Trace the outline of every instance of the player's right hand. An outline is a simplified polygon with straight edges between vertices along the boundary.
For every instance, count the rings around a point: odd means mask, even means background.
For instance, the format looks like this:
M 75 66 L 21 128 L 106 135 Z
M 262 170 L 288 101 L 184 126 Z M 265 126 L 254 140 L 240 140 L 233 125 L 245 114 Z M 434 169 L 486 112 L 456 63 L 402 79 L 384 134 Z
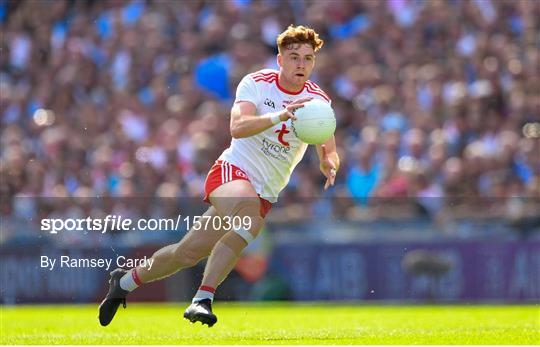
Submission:
M 295 120 L 297 119 L 294 113 L 296 109 L 303 107 L 305 103 L 313 99 L 313 97 L 304 97 L 294 101 L 287 106 L 281 111 L 280 116 L 280 120 L 282 121 L 286 121 L 289 119 Z

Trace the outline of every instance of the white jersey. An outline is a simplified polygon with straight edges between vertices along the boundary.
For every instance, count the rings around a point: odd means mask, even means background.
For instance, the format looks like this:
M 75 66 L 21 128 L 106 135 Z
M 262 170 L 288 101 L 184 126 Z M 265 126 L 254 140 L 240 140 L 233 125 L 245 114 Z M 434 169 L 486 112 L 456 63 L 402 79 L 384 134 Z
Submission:
M 224 160 L 244 170 L 256 191 L 261 197 L 273 203 L 277 201 L 278 194 L 287 184 L 294 169 L 304 155 L 308 146 L 297 138 L 291 128 L 291 119 L 279 123 L 260 133 L 250 137 L 237 139 L 233 138 L 230 147 L 223 152 L 219 159 Z M 278 84 L 278 71 L 270 69 L 265 69 L 247 75 L 242 79 L 237 88 L 235 102 L 246 101 L 253 103 L 256 107 L 258 116 L 284 109 L 290 103 L 300 98 L 310 96 L 330 103 L 331 101 L 324 91 L 314 83 L 306 80 L 304 87 L 300 92 L 294 93 L 288 92 Z

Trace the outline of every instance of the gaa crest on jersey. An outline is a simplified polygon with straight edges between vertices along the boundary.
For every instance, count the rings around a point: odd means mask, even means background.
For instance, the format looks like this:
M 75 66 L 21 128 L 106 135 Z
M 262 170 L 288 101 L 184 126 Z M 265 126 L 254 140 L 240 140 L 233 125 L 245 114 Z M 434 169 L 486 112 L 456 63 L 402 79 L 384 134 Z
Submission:
M 271 99 L 266 98 L 264 102 L 264 105 L 271 107 L 274 109 L 275 109 L 275 105 L 274 101 L 270 100 Z

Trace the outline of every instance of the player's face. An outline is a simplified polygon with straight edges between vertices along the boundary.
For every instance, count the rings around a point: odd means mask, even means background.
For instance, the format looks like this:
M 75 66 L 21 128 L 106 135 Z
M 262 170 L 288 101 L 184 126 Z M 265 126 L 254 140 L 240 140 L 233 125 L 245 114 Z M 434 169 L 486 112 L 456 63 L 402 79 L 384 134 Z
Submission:
M 302 85 L 309 79 L 315 64 L 315 55 L 312 46 L 308 44 L 295 44 L 283 49 L 281 54 L 278 55 L 278 63 L 281 69 L 282 76 L 291 84 L 297 86 Z

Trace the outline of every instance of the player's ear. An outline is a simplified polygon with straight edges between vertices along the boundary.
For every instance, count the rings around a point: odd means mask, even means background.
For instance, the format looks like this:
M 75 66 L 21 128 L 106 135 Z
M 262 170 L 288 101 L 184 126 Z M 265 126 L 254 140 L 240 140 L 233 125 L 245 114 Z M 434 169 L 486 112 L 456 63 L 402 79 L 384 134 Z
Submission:
M 278 52 L 277 59 L 277 63 L 280 68 L 282 65 L 282 55 L 279 53 Z

